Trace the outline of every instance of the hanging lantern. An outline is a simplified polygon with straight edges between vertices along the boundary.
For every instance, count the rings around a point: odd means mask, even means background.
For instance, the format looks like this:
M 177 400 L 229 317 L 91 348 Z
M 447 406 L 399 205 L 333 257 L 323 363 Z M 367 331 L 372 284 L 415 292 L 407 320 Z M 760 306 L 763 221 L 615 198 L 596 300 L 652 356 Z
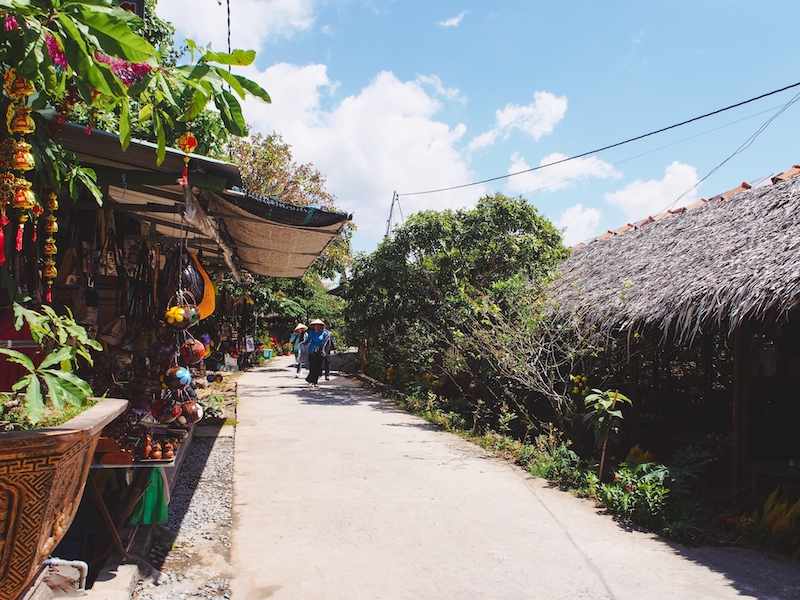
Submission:
M 52 258 L 46 258 L 44 261 L 43 275 L 47 282 L 48 286 L 51 286 L 58 274 L 56 266 L 56 261 Z
M 15 178 L 16 188 L 13 199 L 11 203 L 12 208 L 18 210 L 18 227 L 15 248 L 18 253 L 22 251 L 25 224 L 29 219 L 27 212 L 34 209 L 38 204 L 35 193 L 30 189 L 32 183 L 22 178 Z
M 57 233 L 59 230 L 57 217 L 51 213 L 46 216 L 45 219 L 44 229 L 46 233 L 50 234 Z
M 31 150 L 31 145 L 22 140 L 15 144 L 15 147 L 12 155 L 11 168 L 20 172 L 25 172 L 35 168 L 35 160 Z
M 54 212 L 59 208 L 58 200 L 56 194 L 51 192 L 45 202 L 45 208 L 47 211 Z
M 7 130 L 12 134 L 28 134 L 35 132 L 35 124 L 31 114 L 31 109 L 22 103 L 11 103 L 8 108 L 6 116 Z
M 55 193 L 51 193 L 45 203 L 45 207 L 47 211 L 53 212 L 59 209 L 59 205 L 57 197 Z
M 18 74 L 14 68 L 9 68 L 4 75 L 4 90 L 7 96 L 13 100 L 17 100 L 35 93 L 35 88 L 33 82 L 22 77 Z
M 44 254 L 51 256 L 56 255 L 58 251 L 57 249 L 56 240 L 50 235 L 49 237 L 45 239 L 44 246 Z
M 41 214 L 45 209 L 49 212 L 45 218 L 44 229 L 48 236 L 45 240 L 44 247 L 44 253 L 46 257 L 44 261 L 43 277 L 46 283 L 47 287 L 44 299 L 48 302 L 52 302 L 52 285 L 58 273 L 56 266 L 55 256 L 58 252 L 56 242 L 52 234 L 59 232 L 58 222 L 57 218 L 53 212 L 58 209 L 58 202 L 57 195 L 51 191 L 44 203 L 44 208 L 37 204 L 38 214 Z M 38 216 L 36 212 L 33 213 Z
M 180 184 L 185 186 L 188 185 L 188 164 L 190 160 L 190 154 L 195 150 L 198 144 L 197 139 L 188 129 L 177 141 L 178 146 L 185 154 L 184 159 L 184 167 L 181 179 L 179 181 Z

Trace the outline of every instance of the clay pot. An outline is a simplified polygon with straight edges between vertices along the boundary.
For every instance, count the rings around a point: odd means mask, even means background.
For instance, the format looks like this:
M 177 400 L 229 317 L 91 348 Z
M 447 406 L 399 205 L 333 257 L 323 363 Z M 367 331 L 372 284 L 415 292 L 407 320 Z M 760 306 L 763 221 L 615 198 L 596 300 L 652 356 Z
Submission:
M 203 416 L 203 408 L 193 400 L 188 400 L 183 402 L 182 407 L 182 413 L 187 422 L 191 424 L 200 421 Z
M 180 389 L 184 388 L 191 383 L 192 379 L 190 371 L 186 367 L 172 366 L 160 378 L 164 386 L 171 389 Z
M 189 338 L 184 341 L 179 350 L 179 354 L 182 364 L 189 365 L 193 365 L 198 363 L 203 359 L 205 352 L 205 347 L 201 341 L 193 338 Z

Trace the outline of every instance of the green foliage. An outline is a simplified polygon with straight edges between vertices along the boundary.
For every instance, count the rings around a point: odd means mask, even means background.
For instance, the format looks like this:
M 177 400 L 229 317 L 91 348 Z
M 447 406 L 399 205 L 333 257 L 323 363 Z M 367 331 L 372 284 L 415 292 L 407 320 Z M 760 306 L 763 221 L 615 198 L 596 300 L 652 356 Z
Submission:
M 622 520 L 635 523 L 673 537 L 682 538 L 690 534 L 699 508 L 692 495 L 692 487 L 705 466 L 715 458 L 706 448 L 690 447 L 674 457 L 671 466 L 650 462 L 639 462 L 635 460 L 623 462 L 615 473 L 613 482 L 600 484 L 596 476 L 592 475 L 587 481 L 593 496 L 611 512 Z
M 608 442 L 619 443 L 619 435 L 623 418 L 622 405 L 627 404 L 632 404 L 628 398 L 617 391 L 593 389 L 591 394 L 587 395 L 585 399 L 585 406 L 588 410 L 583 417 L 583 423 L 592 431 L 598 449 L 603 448 Z
M 563 440 L 562 436 L 552 428 L 548 433 L 537 436 L 526 454 L 527 468 L 532 475 L 546 479 L 565 489 L 576 490 L 582 487 L 584 479 L 583 463 L 576 453 L 570 449 L 570 442 Z
M 484 422 L 479 427 L 497 428 L 503 401 L 527 424 L 530 420 L 522 404 L 526 391 L 508 397 L 497 375 L 497 368 L 476 345 L 472 334 L 476 307 L 489 294 L 516 280 L 544 282 L 566 254 L 557 230 L 523 199 L 496 195 L 482 198 L 474 209 L 427 211 L 413 215 L 370 255 L 360 255 L 355 258 L 345 293 L 347 304 L 346 316 L 352 344 L 366 338 L 368 355 L 367 370 L 375 377 L 382 378 L 388 367 L 399 367 L 414 377 L 433 376 L 448 388 L 441 393 L 467 398 L 472 405 L 467 414 L 479 415 Z
M 210 104 L 214 105 L 226 130 L 236 135 L 246 135 L 246 126 L 239 101 L 251 95 L 269 103 L 269 95 L 253 81 L 228 73 L 227 66 L 252 64 L 255 52 L 236 50 L 229 54 L 198 48 L 192 41 L 187 41 L 192 60 L 187 65 L 172 65 L 169 51 L 161 52 L 137 32 L 148 33 L 155 40 L 170 43 L 171 32 L 167 24 L 151 18 L 147 24 L 130 12 L 121 9 L 109 0 L 0 0 L 0 7 L 11 24 L 0 37 L 0 61 L 5 69 L 14 68 L 19 75 L 33 83 L 37 93 L 29 98 L 33 111 L 66 112 L 77 102 L 83 105 L 90 121 L 97 117 L 105 126 L 119 134 L 123 149 L 127 148 L 135 127 L 148 132 L 157 143 L 157 163 L 163 162 L 167 145 Z M 37 177 L 58 192 L 66 182 L 75 193 L 75 182 L 81 182 L 101 201 L 100 191 L 93 184 L 93 174 L 79 168 L 76 158 L 53 148 L 48 135 L 46 143 L 40 137 L 48 128 L 37 121 L 37 135 L 32 141 L 37 162 Z M 60 155 L 54 163 L 46 159 L 53 153 Z M 0 109 L 6 111 L 7 101 Z
M 71 315 L 59 316 L 48 306 L 42 306 L 42 313 L 27 309 L 16 302 L 13 307 L 15 318 L 15 327 L 18 331 L 26 322 L 34 340 L 48 353 L 38 366 L 26 354 L 12 349 L 0 348 L 0 354 L 4 354 L 10 362 L 18 363 L 29 372 L 13 385 L 12 391 L 25 394 L 24 408 L 28 419 L 35 425 L 44 416 L 46 400 L 57 410 L 62 410 L 66 405 L 83 406 L 92 393 L 91 386 L 74 373 L 80 357 L 92 366 L 93 360 L 90 349 L 102 350 L 100 343 L 89 338 L 85 329 L 74 321 Z

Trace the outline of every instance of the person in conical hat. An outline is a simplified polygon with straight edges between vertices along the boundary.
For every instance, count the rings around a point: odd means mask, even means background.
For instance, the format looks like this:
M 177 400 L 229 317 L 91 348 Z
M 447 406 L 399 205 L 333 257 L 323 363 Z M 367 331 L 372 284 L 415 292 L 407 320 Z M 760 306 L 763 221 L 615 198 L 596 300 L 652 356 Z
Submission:
M 325 323 L 320 319 L 315 319 L 309 322 L 309 331 L 307 335 L 308 355 L 308 363 L 309 373 L 306 378 L 309 387 L 318 387 L 318 380 L 322 371 L 323 363 L 323 351 L 330 334 L 325 328 Z
M 296 369 L 296 378 L 298 377 L 304 361 L 301 355 L 301 345 L 305 340 L 308 327 L 301 322 L 297 324 L 289 340 L 289 343 L 293 344 L 293 351 L 296 361 L 295 365 Z

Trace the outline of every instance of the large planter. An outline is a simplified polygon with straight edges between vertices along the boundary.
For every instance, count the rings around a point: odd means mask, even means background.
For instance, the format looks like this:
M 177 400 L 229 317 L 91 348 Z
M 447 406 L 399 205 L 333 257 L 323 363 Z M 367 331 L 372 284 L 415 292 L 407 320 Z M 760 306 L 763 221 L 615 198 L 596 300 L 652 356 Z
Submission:
M 106 399 L 60 426 L 30 431 L 0 433 L 0 600 L 15 600 L 36 575 L 49 555 L 69 528 L 80 503 L 94 451 L 103 427 L 127 409 L 127 400 Z

